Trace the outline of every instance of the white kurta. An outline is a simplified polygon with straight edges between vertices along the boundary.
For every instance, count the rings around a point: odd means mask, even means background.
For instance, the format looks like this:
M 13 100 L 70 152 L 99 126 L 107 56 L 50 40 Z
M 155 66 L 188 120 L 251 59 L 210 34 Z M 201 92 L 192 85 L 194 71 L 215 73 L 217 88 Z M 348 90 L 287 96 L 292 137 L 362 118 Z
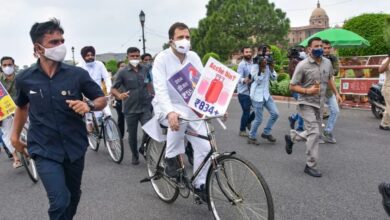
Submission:
M 173 112 L 179 113 L 182 117 L 193 118 L 197 117 L 195 113 L 186 104 L 181 97 L 168 82 L 168 79 L 190 62 L 201 74 L 203 71 L 203 66 L 199 57 L 195 52 L 189 51 L 186 56 L 182 64 L 178 57 L 173 52 L 171 48 L 169 48 L 159 53 L 155 59 L 152 71 L 153 79 L 153 83 L 156 95 L 152 102 L 156 116 L 163 125 L 168 125 L 167 118 L 168 113 Z M 207 131 L 204 122 L 189 122 L 191 123 L 182 124 L 179 131 L 174 132 L 168 129 L 167 140 L 166 157 L 171 158 L 176 156 L 185 152 L 184 139 L 186 129 L 196 130 L 199 134 L 206 135 Z M 210 145 L 208 141 L 202 139 L 187 135 L 187 138 L 191 143 L 194 150 L 194 171 L 197 169 L 210 150 Z M 205 183 L 205 181 L 209 165 L 208 163 L 207 165 L 200 173 L 194 184 L 196 188 Z

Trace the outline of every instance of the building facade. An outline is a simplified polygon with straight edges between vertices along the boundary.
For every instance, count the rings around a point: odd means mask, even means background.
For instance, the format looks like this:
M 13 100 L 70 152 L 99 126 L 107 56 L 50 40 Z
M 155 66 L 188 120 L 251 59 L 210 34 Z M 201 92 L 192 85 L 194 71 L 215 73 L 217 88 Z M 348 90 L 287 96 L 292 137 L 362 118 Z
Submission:
M 290 31 L 288 35 L 289 46 L 293 46 L 298 44 L 310 36 L 318 32 L 329 28 L 329 18 L 326 12 L 323 8 L 320 7 L 320 3 L 318 0 L 317 6 L 313 11 L 310 17 L 309 24 L 310 25 L 298 27 L 291 27 Z

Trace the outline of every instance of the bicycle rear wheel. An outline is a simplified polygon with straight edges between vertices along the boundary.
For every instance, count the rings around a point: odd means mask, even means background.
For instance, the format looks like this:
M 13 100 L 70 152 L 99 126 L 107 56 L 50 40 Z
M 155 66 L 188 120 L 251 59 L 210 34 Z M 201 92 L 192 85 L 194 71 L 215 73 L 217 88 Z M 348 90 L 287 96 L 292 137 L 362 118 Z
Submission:
M 124 152 L 123 143 L 123 141 L 120 136 L 120 132 L 118 127 L 115 121 L 110 117 L 105 120 L 104 127 L 104 136 L 105 144 L 108 150 L 110 156 L 113 161 L 119 164 L 122 161 Z
M 35 161 L 31 158 L 24 155 L 20 153 L 18 153 L 18 156 L 20 159 L 28 174 L 28 175 L 33 182 L 33 183 L 37 183 L 39 179 L 38 173 L 36 168 Z
M 210 206 L 214 215 L 215 219 L 235 219 L 263 219 L 274 220 L 274 211 L 271 193 L 266 182 L 260 173 L 250 162 L 235 155 L 230 156 L 223 156 L 217 159 L 220 166 L 216 172 L 211 167 L 208 175 L 207 184 Z
M 179 191 L 178 187 L 167 178 L 164 174 L 164 157 L 165 153 L 163 152 L 165 149 L 165 142 L 160 143 L 150 138 L 147 144 L 147 152 L 146 156 L 147 164 L 147 168 L 149 177 L 153 177 L 151 181 L 152 186 L 158 197 L 163 201 L 167 203 L 171 203 L 175 201 L 179 195 Z M 157 164 L 160 158 L 161 157 L 160 163 Z

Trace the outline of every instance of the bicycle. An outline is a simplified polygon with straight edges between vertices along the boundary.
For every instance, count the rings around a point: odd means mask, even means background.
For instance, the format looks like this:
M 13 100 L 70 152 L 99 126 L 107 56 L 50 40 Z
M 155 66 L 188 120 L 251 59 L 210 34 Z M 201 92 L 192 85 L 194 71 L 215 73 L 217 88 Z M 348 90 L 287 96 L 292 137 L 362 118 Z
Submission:
M 89 146 L 93 151 L 97 152 L 99 148 L 102 138 L 112 160 L 116 163 L 120 164 L 123 159 L 124 152 L 123 141 L 120 136 L 119 129 L 117 124 L 111 116 L 104 117 L 98 121 L 94 113 L 93 112 L 89 112 L 92 116 L 92 121 L 87 123 L 87 128 L 89 124 L 92 125 L 89 129 L 88 134 Z
M 23 166 L 26 170 L 30 179 L 31 179 L 33 183 L 37 183 L 39 181 L 39 177 L 36 166 L 35 162 L 28 154 L 26 150 L 25 149 L 25 153 L 23 153 L 17 152 L 17 156 L 18 156 Z M 21 134 L 21 138 L 20 138 L 22 142 L 27 143 L 27 132 L 29 124 L 29 121 L 27 121 L 25 125 L 23 127 Z
M 166 142 L 158 142 L 149 138 L 147 150 L 147 168 L 149 177 L 140 181 L 145 182 L 150 181 L 155 192 L 160 199 L 167 203 L 173 203 L 179 195 L 186 199 L 193 193 L 195 203 L 200 204 L 202 203 L 201 199 L 194 193 L 193 183 L 210 158 L 211 164 L 206 179 L 207 201 L 205 201 L 209 209 L 213 214 L 215 219 L 263 219 L 274 220 L 274 209 L 272 196 L 268 186 L 261 174 L 253 164 L 239 156 L 234 152 L 219 153 L 215 139 L 214 130 L 207 122 L 218 116 L 204 119 L 189 119 L 181 118 L 182 122 L 187 123 L 193 121 L 204 120 L 206 125 L 207 136 L 201 135 L 192 131 L 186 131 L 186 134 L 207 140 L 210 142 L 211 147 L 210 151 L 194 174 L 189 178 L 186 173 L 182 156 L 179 157 L 181 166 L 179 170 L 179 177 L 175 179 L 171 178 L 165 174 L 164 170 L 165 166 L 164 162 Z M 162 126 L 165 133 L 167 128 Z

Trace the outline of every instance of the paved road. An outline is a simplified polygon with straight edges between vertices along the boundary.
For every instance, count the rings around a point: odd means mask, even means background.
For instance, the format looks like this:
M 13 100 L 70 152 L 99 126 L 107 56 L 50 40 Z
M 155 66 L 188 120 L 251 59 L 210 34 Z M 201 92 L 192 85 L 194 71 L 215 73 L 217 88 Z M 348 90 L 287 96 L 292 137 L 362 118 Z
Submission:
M 233 100 L 229 112 L 228 130 L 224 131 L 217 126 L 217 140 L 223 151 L 236 151 L 254 163 L 262 173 L 269 185 L 274 199 L 276 219 L 313 219 L 387 219 L 381 204 L 381 199 L 376 186 L 382 181 L 390 181 L 389 169 L 390 165 L 389 155 L 390 155 L 389 133 L 378 129 L 379 122 L 369 111 L 349 110 L 342 110 L 335 132 L 338 143 L 334 145 L 321 145 L 319 167 L 323 173 L 323 177 L 318 179 L 307 176 L 303 172 L 305 157 L 305 148 L 303 144 L 295 145 L 293 155 L 285 154 L 283 137 L 288 131 L 287 116 L 295 110 L 295 106 L 278 102 L 281 118 L 275 126 L 273 134 L 278 140 L 276 144 L 269 144 L 262 140 L 260 146 L 246 145 L 246 139 L 238 136 L 238 129 L 240 110 L 237 100 Z M 89 150 L 86 157 L 86 165 L 82 187 L 83 193 L 76 219 L 118 220 L 123 219 L 212 219 L 212 215 L 205 206 L 192 204 L 192 200 L 179 198 L 174 204 L 168 205 L 160 201 L 153 192 L 150 184 L 140 184 L 139 181 L 146 176 L 146 169 L 143 160 L 139 166 L 131 166 L 130 161 L 130 153 L 127 143 L 124 161 L 121 165 L 117 165 L 110 161 L 107 151 L 103 148 L 96 153 Z M 47 219 L 48 202 L 42 185 L 32 183 L 23 169 L 13 170 L 11 164 L 2 152 L 0 156 L 0 219 L 38 219 Z

